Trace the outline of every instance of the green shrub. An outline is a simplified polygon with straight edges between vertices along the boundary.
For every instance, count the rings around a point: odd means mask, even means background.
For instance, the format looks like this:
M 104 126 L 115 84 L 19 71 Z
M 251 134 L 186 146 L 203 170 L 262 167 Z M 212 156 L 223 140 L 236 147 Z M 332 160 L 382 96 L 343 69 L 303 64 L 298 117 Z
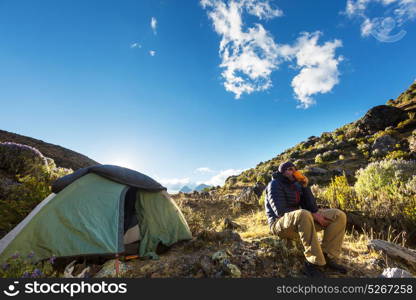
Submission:
M 368 143 L 364 142 L 359 142 L 357 146 L 357 149 L 362 152 L 364 151 L 368 151 L 370 147 Z
M 416 169 L 416 162 L 412 161 L 405 161 L 400 159 L 398 160 L 387 160 L 371 163 L 364 169 L 357 170 L 356 176 L 357 180 L 355 184 L 355 188 L 359 196 L 365 197 L 369 196 L 373 196 L 381 189 L 392 184 L 396 181 L 407 182 L 412 176 Z
M 11 188 L 7 195 L 7 199 L 0 200 L 0 230 L 9 231 L 14 227 L 40 202 L 51 193 L 51 184 L 57 179 L 72 172 L 72 170 L 61 168 L 56 168 L 54 163 L 50 163 L 49 166 L 43 166 L 37 169 L 31 175 L 17 176 L 19 183 Z
M 9 142 L 0 143 L 0 168 L 11 174 L 21 174 L 25 175 L 30 174 L 34 172 L 38 172 L 40 168 L 47 165 L 47 161 L 45 157 L 35 148 L 25 145 Z
M 385 135 L 388 135 L 393 136 L 398 134 L 398 132 L 396 130 L 392 129 L 386 129 L 388 130 L 383 130 L 379 131 L 372 136 L 373 141 Z
M 315 163 L 320 164 L 322 164 L 324 162 L 322 156 L 322 154 L 317 154 L 315 157 Z
M 256 182 L 260 182 L 264 184 L 266 184 L 271 180 L 271 176 L 267 173 L 262 173 L 258 174 L 256 178 Z
M 410 155 L 406 152 L 402 150 L 396 150 L 389 152 L 385 157 L 385 159 L 389 160 L 400 159 L 407 159 L 409 156 Z
M 264 190 L 260 197 L 259 198 L 258 203 L 260 207 L 264 207 L 265 203 L 266 193 L 266 189 L 264 189 Z
M 344 172 L 344 174 L 331 179 L 331 182 L 327 188 L 323 191 L 322 196 L 329 204 L 332 207 L 343 209 L 351 208 L 355 208 L 356 201 L 356 197 L 353 188 L 348 183 L 347 177 Z
M 399 159 L 392 160 L 386 160 L 370 163 L 365 169 L 361 169 L 356 172 L 356 176 L 357 180 L 354 186 L 358 198 L 360 208 L 372 215 L 379 216 L 402 216 L 404 211 L 407 218 L 412 218 L 414 215 L 416 196 L 416 181 L 415 177 L 416 161 L 407 161 Z
M 341 135 L 337 135 L 335 138 L 337 142 L 341 142 L 344 141 L 345 137 L 344 134 L 339 134 Z

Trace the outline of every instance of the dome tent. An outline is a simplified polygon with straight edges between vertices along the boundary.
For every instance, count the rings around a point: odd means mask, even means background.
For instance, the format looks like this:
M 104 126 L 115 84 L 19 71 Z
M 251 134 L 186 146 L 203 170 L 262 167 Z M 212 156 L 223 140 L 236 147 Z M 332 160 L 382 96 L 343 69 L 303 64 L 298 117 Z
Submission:
M 36 259 L 45 259 L 53 256 L 60 257 L 94 255 L 107 255 L 125 253 L 127 243 L 140 241 L 138 251 L 140 256 L 156 256 L 155 252 L 159 243 L 169 246 L 178 241 L 192 238 L 191 233 L 184 217 L 180 210 L 167 193 L 165 188 L 148 176 L 129 169 L 111 165 L 99 165 L 81 169 L 54 182 L 51 194 L 46 198 L 21 222 L 0 241 L 0 263 L 16 253 L 27 255 L 33 251 Z

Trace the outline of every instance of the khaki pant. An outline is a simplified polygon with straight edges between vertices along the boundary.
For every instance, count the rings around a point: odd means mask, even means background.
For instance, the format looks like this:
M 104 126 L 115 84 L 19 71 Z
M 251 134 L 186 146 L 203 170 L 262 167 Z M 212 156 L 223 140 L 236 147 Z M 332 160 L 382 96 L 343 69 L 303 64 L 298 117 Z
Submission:
M 330 224 L 324 228 L 321 225 L 314 221 L 310 211 L 303 209 L 298 209 L 284 214 L 284 216 L 275 221 L 271 226 L 272 232 L 282 238 L 294 239 L 299 237 L 304 247 L 304 255 L 309 262 L 318 265 L 325 265 L 326 263 L 323 252 L 334 258 L 339 257 L 345 231 L 346 223 L 346 217 L 345 213 L 338 209 L 320 209 L 318 212 L 327 218 L 331 220 Z M 321 230 L 324 230 L 322 246 L 319 243 L 316 232 Z

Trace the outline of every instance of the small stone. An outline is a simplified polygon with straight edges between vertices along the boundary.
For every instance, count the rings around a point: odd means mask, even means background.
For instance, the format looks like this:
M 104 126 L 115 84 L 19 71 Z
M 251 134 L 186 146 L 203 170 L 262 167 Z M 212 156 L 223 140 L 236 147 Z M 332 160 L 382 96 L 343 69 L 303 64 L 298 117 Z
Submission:
M 224 260 L 229 258 L 228 254 L 225 251 L 221 250 L 216 252 L 212 255 L 212 260 L 222 262 Z
M 380 277 L 387 278 L 413 278 L 412 274 L 405 270 L 398 268 L 387 268 L 383 270 L 383 272 Z

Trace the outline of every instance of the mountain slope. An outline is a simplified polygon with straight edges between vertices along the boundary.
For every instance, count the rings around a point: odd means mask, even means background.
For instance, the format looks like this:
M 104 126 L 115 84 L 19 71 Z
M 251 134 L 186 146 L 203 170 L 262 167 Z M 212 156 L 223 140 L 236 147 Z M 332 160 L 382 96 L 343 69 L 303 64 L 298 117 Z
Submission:
M 87 167 L 93 165 L 100 164 L 95 161 L 91 159 L 86 156 L 76 152 L 57 145 L 52 144 L 44 142 L 44 141 L 21 135 L 1 130 L 0 131 L 0 142 L 12 142 L 20 144 L 28 145 L 37 149 L 45 156 L 53 159 L 57 166 L 71 169 L 76 170 L 80 168 Z
M 416 159 L 416 139 L 414 130 L 416 129 L 416 83 L 414 83 L 395 100 L 389 100 L 387 104 L 374 107 L 367 112 L 364 117 L 354 122 L 345 125 L 331 132 L 323 132 L 319 137 L 313 136 L 265 162 L 261 162 L 255 167 L 247 170 L 238 175 L 227 178 L 224 186 L 219 190 L 222 194 L 237 193 L 246 187 L 253 187 L 257 185 L 266 185 L 271 179 L 271 174 L 277 170 L 280 163 L 289 160 L 295 163 L 309 178 L 311 184 L 328 184 L 334 176 L 345 173 L 350 181 L 354 183 L 354 175 L 357 170 L 366 166 L 371 162 L 389 158 Z

